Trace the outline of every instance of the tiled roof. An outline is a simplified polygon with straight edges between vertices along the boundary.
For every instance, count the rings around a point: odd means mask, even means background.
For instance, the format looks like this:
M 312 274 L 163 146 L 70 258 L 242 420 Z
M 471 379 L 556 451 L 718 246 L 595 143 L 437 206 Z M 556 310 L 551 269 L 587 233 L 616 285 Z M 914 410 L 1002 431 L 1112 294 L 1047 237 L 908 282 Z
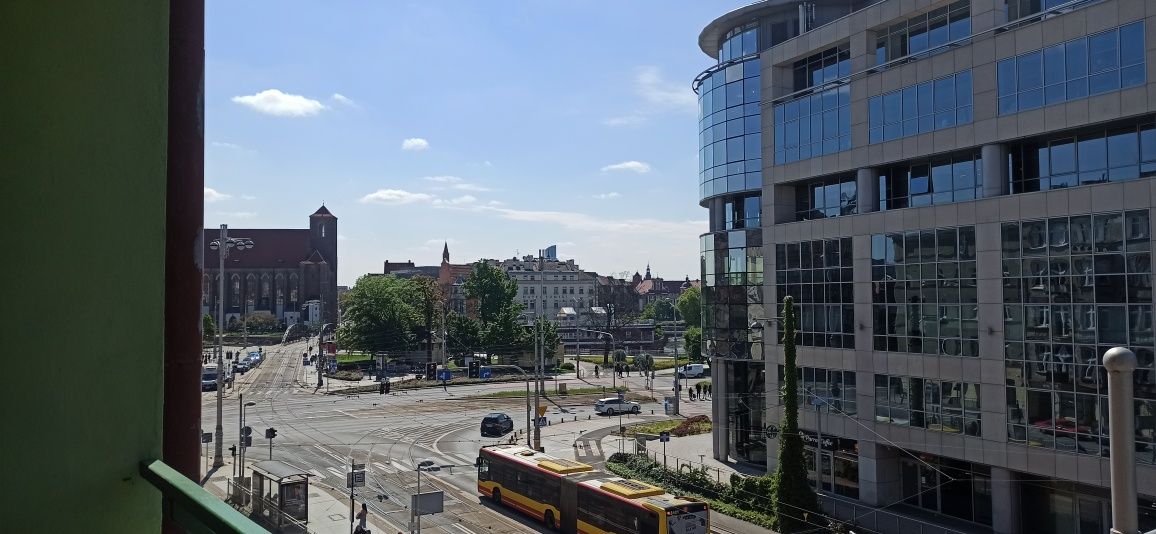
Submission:
M 228 232 L 230 237 L 242 237 L 252 239 L 254 248 L 241 251 L 231 250 L 227 258 L 226 268 L 296 268 L 300 262 L 309 257 L 309 231 L 305 229 L 234 229 L 230 228 Z M 205 229 L 203 237 L 205 269 L 216 269 L 219 264 L 218 252 L 211 249 L 208 244 L 219 237 L 219 229 Z

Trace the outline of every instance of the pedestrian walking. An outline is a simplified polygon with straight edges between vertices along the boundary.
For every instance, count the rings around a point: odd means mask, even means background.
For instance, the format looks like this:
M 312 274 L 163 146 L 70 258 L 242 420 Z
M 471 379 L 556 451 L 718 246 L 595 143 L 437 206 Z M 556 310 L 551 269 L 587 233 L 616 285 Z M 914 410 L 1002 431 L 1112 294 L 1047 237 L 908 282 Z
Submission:
M 599 376 L 599 366 L 597 365 L 595 365 L 594 369 L 595 373 L 595 377 L 598 378 Z
M 362 503 L 360 511 L 357 513 L 356 518 L 358 522 L 357 526 L 353 533 L 357 534 L 368 533 L 367 522 L 368 511 L 365 503 Z
M 712 395 L 712 383 L 707 383 L 706 386 L 706 390 L 708 398 L 713 398 Z
M 695 385 L 695 389 L 697 396 L 701 398 L 702 396 L 703 389 L 703 385 L 700 383 L 696 383 Z

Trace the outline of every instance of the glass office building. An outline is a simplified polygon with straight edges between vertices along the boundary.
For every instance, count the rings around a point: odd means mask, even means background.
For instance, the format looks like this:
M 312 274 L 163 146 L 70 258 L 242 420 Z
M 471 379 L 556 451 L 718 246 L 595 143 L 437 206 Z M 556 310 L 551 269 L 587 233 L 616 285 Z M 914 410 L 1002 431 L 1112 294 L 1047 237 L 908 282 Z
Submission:
M 785 1 L 765 0 L 725 13 L 699 34 L 700 49 L 717 62 L 693 80 L 699 99 L 699 197 L 709 214 L 709 231 L 701 236 L 704 353 L 711 358 L 714 383 L 714 457 L 774 469 L 778 444 L 765 430 L 781 420 L 782 354 L 776 317 L 786 295 L 797 302 L 800 416 L 810 477 L 828 511 L 859 508 L 859 523 L 871 531 L 894 532 L 915 524 L 925 532 L 1105 532 L 1109 527 L 1106 375 L 1100 360 L 1107 349 L 1121 345 L 1134 351 L 1140 365 L 1134 377 L 1135 448 L 1142 531 L 1156 528 L 1156 345 L 1152 284 L 1156 186 L 1156 9 L 1146 0 Z

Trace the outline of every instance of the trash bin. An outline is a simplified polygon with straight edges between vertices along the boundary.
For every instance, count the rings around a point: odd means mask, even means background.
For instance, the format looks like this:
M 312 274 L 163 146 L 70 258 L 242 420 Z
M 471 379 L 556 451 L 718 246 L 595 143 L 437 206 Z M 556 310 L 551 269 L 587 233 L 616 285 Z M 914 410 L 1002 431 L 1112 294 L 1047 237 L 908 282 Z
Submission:
M 567 387 L 568 383 L 562 382 L 557 384 L 557 393 L 560 395 L 566 395 L 568 391 Z

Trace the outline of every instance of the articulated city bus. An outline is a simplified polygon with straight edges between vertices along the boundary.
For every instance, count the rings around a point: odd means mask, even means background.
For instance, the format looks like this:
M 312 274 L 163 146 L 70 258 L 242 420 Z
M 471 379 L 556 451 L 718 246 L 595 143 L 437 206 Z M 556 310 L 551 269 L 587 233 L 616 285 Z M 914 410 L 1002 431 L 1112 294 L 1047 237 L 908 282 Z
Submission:
M 709 530 L 709 508 L 707 504 L 668 494 L 661 488 L 635 480 L 624 479 L 596 471 L 588 464 L 552 457 L 520 445 L 498 445 L 482 447 L 477 461 L 479 493 L 491 498 L 495 504 L 508 506 L 544 522 L 547 528 L 573 534 L 707 534 Z

